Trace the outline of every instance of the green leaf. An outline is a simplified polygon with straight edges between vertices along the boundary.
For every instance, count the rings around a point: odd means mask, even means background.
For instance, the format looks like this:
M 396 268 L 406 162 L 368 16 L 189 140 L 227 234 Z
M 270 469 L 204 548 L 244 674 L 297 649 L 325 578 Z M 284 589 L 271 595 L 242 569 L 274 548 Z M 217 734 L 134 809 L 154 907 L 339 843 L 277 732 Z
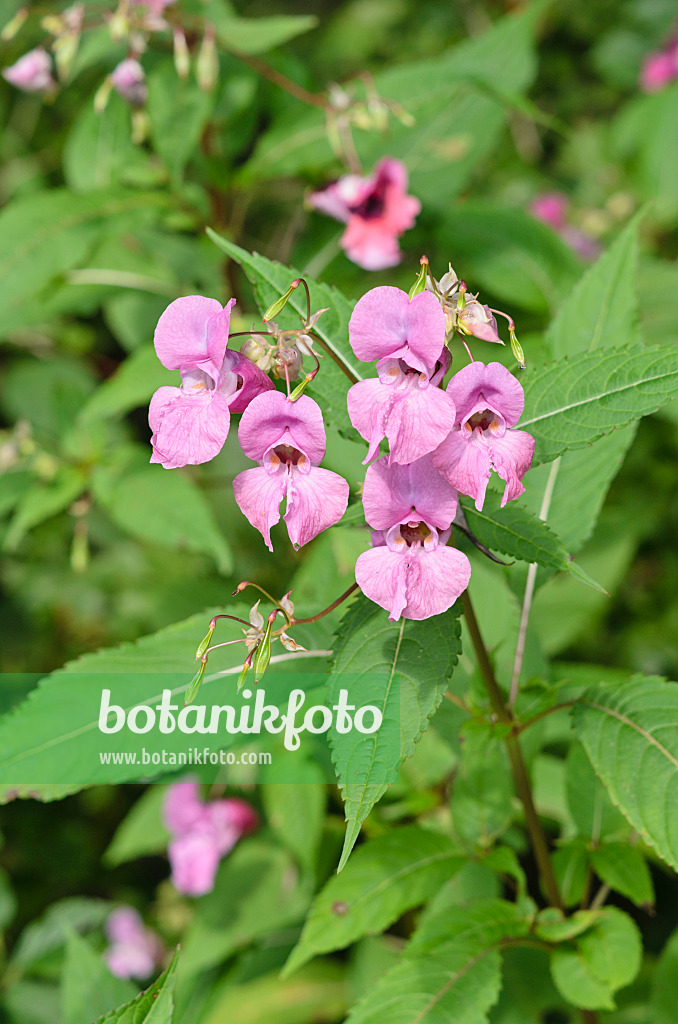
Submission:
M 329 732 L 335 766 L 345 805 L 347 831 L 338 871 L 344 867 L 367 815 L 386 790 L 403 760 L 412 754 L 416 743 L 442 699 L 460 652 L 459 606 L 455 606 L 444 614 L 419 622 L 403 619 L 397 622 L 390 622 L 385 611 L 362 596 L 352 603 L 343 618 L 334 642 L 334 659 L 329 676 L 328 703 L 336 704 L 346 675 L 352 680 L 351 696 L 359 703 L 369 703 L 378 707 L 383 714 L 383 724 L 375 734 Z
M 220 866 L 213 891 L 199 900 L 194 918 L 182 941 L 181 977 L 202 972 L 224 960 L 238 949 L 265 935 L 303 919 L 311 896 L 307 883 L 301 883 L 294 865 L 286 851 L 261 839 L 250 839 L 240 844 Z
M 4 869 L 0 869 L 0 934 L 6 929 L 7 925 L 11 923 L 16 913 L 17 907 L 17 901 L 8 876 Z
M 463 266 L 466 280 L 473 283 L 474 292 L 479 287 L 486 288 L 502 300 L 539 312 L 554 312 L 581 275 L 581 264 L 572 251 L 553 230 L 521 210 L 506 208 L 495 204 L 469 202 L 452 208 L 441 222 L 441 232 L 445 239 L 454 238 L 455 266 Z
M 185 166 L 197 147 L 204 127 L 210 116 L 215 100 L 215 92 L 204 93 L 193 78 L 180 78 L 171 62 L 167 61 L 158 64 L 148 77 L 148 100 L 147 107 L 155 149 L 167 167 L 174 182 L 180 180 Z
M 219 41 L 226 51 L 256 55 L 265 53 L 315 28 L 318 24 L 318 19 L 312 15 L 282 15 L 253 18 L 242 18 L 226 15 L 218 18 L 215 23 Z
M 551 969 L 554 982 L 563 996 L 576 1006 L 588 1009 L 614 1009 L 612 996 L 615 991 L 633 981 L 640 968 L 642 957 L 642 944 L 638 929 L 630 917 L 614 906 L 601 910 L 596 924 L 577 939 L 577 951 L 557 949 L 552 956 Z
M 551 973 L 555 986 L 567 1002 L 579 1007 L 592 1010 L 601 1009 L 611 1010 L 615 1008 L 611 988 L 597 977 L 581 953 L 563 948 L 554 950 L 551 959 Z
M 638 273 L 638 232 L 642 212 L 634 217 L 608 250 L 584 275 L 563 305 L 548 330 L 547 337 L 554 359 L 561 359 L 583 352 L 609 348 L 638 340 L 636 284 Z
M 241 984 L 234 984 L 230 979 L 218 989 L 209 1012 L 200 1024 L 257 1024 L 263 1020 L 268 1024 L 316 1024 L 320 1021 L 344 1019 L 350 1003 L 350 993 L 342 966 L 328 961 L 316 963 L 296 974 L 294 980 L 282 981 L 277 973 L 267 974 Z
M 482 512 L 478 511 L 469 499 L 460 499 L 466 521 L 473 534 L 487 547 L 514 558 L 571 573 L 587 585 L 601 592 L 606 593 L 572 558 L 563 544 L 546 524 L 515 502 L 510 502 L 502 510 L 500 506 L 501 494 L 488 489 Z
M 164 853 L 170 839 L 170 835 L 163 822 L 162 810 L 166 793 L 165 787 L 151 784 L 136 801 L 116 830 L 111 841 L 102 858 L 103 863 L 108 867 L 114 867 L 143 856 Z
M 613 890 L 622 894 L 638 905 L 647 907 L 654 903 L 654 890 L 651 876 L 646 860 L 638 848 L 622 842 L 605 842 L 591 852 L 591 864 L 598 877 Z
M 635 346 L 630 348 L 581 354 L 569 359 L 534 370 L 529 368 L 525 373 L 525 411 L 519 426 L 534 435 L 536 443 L 534 463 L 548 462 L 567 450 L 585 447 L 612 430 L 640 417 L 651 413 L 678 394 L 678 364 L 673 353 L 662 347 Z
M 179 952 L 177 949 L 168 967 L 150 987 L 125 1005 L 98 1019 L 94 1024 L 171 1024 L 173 1016 L 174 1002 L 173 996 Z
M 154 465 L 142 470 L 116 475 L 102 468 L 93 477 L 93 489 L 96 499 L 107 511 L 118 526 L 135 537 L 145 541 L 207 554 L 213 557 L 220 571 L 227 576 L 232 570 L 232 557 L 226 541 L 220 531 L 210 507 L 202 492 L 187 474 L 174 470 L 166 470 L 160 466 Z
M 364 935 L 382 932 L 406 910 L 422 903 L 437 891 L 446 879 L 464 864 L 464 859 L 451 841 L 442 835 L 410 825 L 385 834 L 360 847 L 342 873 L 330 879 L 314 902 L 300 938 L 285 967 L 285 975 L 290 974 L 315 955 L 346 947 Z
M 86 932 L 94 928 L 101 927 L 113 908 L 113 904 L 107 901 L 80 897 L 75 897 L 59 901 L 51 905 L 42 917 L 29 923 L 23 931 L 13 950 L 10 962 L 11 966 L 23 972 L 62 947 L 70 931 Z
M 676 1004 L 678 997 L 678 931 L 674 931 L 663 949 L 655 970 L 652 982 L 651 1000 L 652 1024 L 674 1024 L 675 1020 Z
M 164 385 L 172 385 L 177 383 L 176 374 L 169 371 L 161 364 L 152 346 L 144 345 L 133 352 L 119 367 L 114 374 L 101 384 L 94 394 L 81 410 L 80 419 L 81 423 L 88 423 L 95 419 L 121 415 L 131 410 L 147 404 L 156 389 Z
M 579 910 L 567 918 L 562 911 L 553 907 L 548 907 L 539 913 L 535 922 L 534 934 L 545 941 L 551 943 L 558 943 L 572 940 L 592 927 L 598 920 L 599 912 L 595 910 Z
M 612 800 L 647 844 L 678 871 L 678 819 L 673 812 L 678 796 L 678 737 L 675 726 L 678 719 L 678 684 L 653 677 L 635 676 L 626 683 L 613 686 L 602 684 L 587 691 L 574 706 L 573 719 L 577 733 L 596 772 L 606 787 Z
M 487 1020 L 486 1014 L 498 998 L 501 979 L 501 960 L 497 947 L 503 938 L 525 934 L 529 923 L 520 917 L 514 904 L 499 900 L 489 900 L 468 908 L 455 908 L 431 920 L 417 931 L 406 949 L 401 962 L 380 978 L 369 994 L 355 1006 L 348 1018 L 347 1024 L 441 1024 L 481 1024 Z
M 104 1015 L 116 1007 L 134 997 L 136 993 L 136 986 L 113 975 L 100 955 L 74 931 L 70 930 L 66 943 L 65 959 L 62 974 L 62 992 L 63 1024 L 90 1024 L 93 1019 Z
M 589 856 L 586 844 L 580 838 L 571 842 L 562 844 L 554 853 L 552 859 L 554 871 L 558 885 L 565 907 L 571 907 L 581 903 L 585 893 L 588 880 Z
M 0 319 L 3 335 L 23 324 L 27 313 L 30 323 L 30 300 L 58 276 L 81 263 L 94 243 L 105 234 L 118 232 L 134 222 L 156 217 L 158 208 L 168 205 L 163 193 L 102 191 L 91 194 L 74 194 L 67 190 L 56 190 L 18 198 L 0 213 Z
M 502 741 L 494 736 L 467 732 L 464 737 L 461 761 L 454 780 L 451 803 L 452 820 L 455 833 L 464 844 L 489 848 L 497 837 L 508 827 L 514 815 L 513 802 L 514 790 L 508 758 Z
M 30 530 L 44 521 L 67 509 L 83 491 L 86 479 L 85 474 L 81 470 L 71 466 L 63 465 L 50 483 L 36 483 L 28 489 L 19 502 L 8 528 L 3 547 L 7 551 L 15 551 L 24 537 Z
M 153 176 L 158 177 L 158 170 L 153 170 L 149 154 L 145 149 L 132 141 L 132 130 L 129 106 L 114 90 L 103 113 L 97 114 L 90 103 L 83 105 L 66 139 L 63 160 L 66 182 L 75 192 L 86 192 L 97 189 L 106 189 L 118 184 L 152 184 Z M 109 50 L 111 44 L 107 39 Z
M 323 774 L 319 766 L 309 762 L 305 767 L 307 781 L 301 782 L 265 783 L 261 789 L 263 803 L 269 823 L 281 841 L 295 856 L 300 865 L 310 872 L 315 872 L 324 823 L 327 795 Z M 292 755 L 298 759 L 299 751 Z
M 576 743 L 571 745 L 567 758 L 566 779 L 567 803 L 572 817 L 581 835 L 596 844 L 603 838 L 613 835 L 626 834 L 628 829 L 624 818 L 612 804 L 609 796 L 604 787 L 597 777 L 581 745 Z
M 346 405 L 346 394 L 351 383 L 350 374 L 356 381 L 364 378 L 348 343 L 348 324 L 354 304 L 333 287 L 305 278 L 310 290 L 312 312 L 327 307 L 315 330 L 348 372 L 349 377 L 326 354 L 320 372 L 307 392 L 318 400 L 328 421 L 335 424 L 348 436 L 358 436 L 349 423 Z M 292 281 L 304 275 L 299 271 L 245 250 L 224 239 L 208 228 L 207 232 L 213 242 L 239 264 L 254 287 L 257 306 L 262 314 L 287 291 Z M 283 313 L 276 320 L 280 326 L 301 327 L 300 317 L 306 318 L 305 291 L 299 287 L 292 295 Z

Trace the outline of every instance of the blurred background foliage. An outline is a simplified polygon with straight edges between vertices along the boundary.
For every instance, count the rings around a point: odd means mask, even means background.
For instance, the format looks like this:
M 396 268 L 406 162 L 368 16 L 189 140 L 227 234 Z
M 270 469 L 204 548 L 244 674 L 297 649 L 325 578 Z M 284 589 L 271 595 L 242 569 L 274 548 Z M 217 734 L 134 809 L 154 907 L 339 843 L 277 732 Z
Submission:
M 132 143 L 130 109 L 113 93 L 102 116 L 94 113 L 91 96 L 125 51 L 102 29 L 85 36 L 68 80 L 52 103 L 0 84 L 0 334 L 4 360 L 0 389 L 2 672 L 48 672 L 80 654 L 146 634 L 224 601 L 244 576 L 280 594 L 307 559 L 317 559 L 295 594 L 309 616 L 322 606 L 324 573 L 339 594 L 366 539 L 360 529 L 339 528 L 296 554 L 277 530 L 274 559 L 232 501 L 231 479 L 249 464 L 239 450 L 235 430 L 215 462 L 173 474 L 150 466 L 146 404 L 155 387 L 176 381 L 156 361 L 150 342 L 158 316 L 173 297 L 195 293 L 238 300 L 235 330 L 259 320 L 248 280 L 204 235 L 207 225 L 244 248 L 297 267 L 355 297 L 379 283 L 409 287 L 423 252 L 438 277 L 450 263 L 488 303 L 513 314 L 529 363 L 545 360 L 544 329 L 586 266 L 562 237 L 529 214 L 535 196 L 557 190 L 569 197 L 569 223 L 602 251 L 645 203 L 638 268 L 628 286 L 638 290 L 641 333 L 649 341 L 671 347 L 678 333 L 678 82 L 644 95 L 637 83 L 644 56 L 664 43 L 674 27 L 675 0 L 573 0 L 530 7 L 538 43 L 532 54 L 526 29 L 495 27 L 520 4 L 483 1 L 343 0 L 238 3 L 209 6 L 222 19 L 218 83 L 210 93 L 176 78 L 167 39 L 154 40 L 144 58 L 149 88 L 147 140 Z M 675 678 L 678 671 L 677 415 L 671 407 L 642 421 L 596 526 L 577 560 L 612 592 L 609 600 L 566 577 L 547 584 L 534 607 L 548 654 L 568 663 L 589 662 Z M 21 801 L 3 808 L 0 862 L 11 877 L 20 910 L 0 874 L 0 932 L 7 921 L 6 948 L 52 901 L 76 895 L 148 906 L 169 934 L 179 934 L 188 909 L 161 885 L 167 866 L 156 857 L 101 869 L 101 855 L 139 793 L 131 787 L 98 788 L 38 809 Z M 391 118 L 387 133 L 355 132 L 366 169 L 383 153 L 405 159 L 423 212 L 402 241 L 406 257 L 396 270 L 368 274 L 350 263 L 337 245 L 341 227 L 309 209 L 304 196 L 343 172 L 325 137 L 322 113 L 288 94 L 261 74 L 260 60 L 314 94 L 368 69 L 381 96 L 398 101 L 417 118 L 413 129 Z M 371 826 L 376 833 L 425 809 L 447 766 L 445 710 Z M 339 1020 L 346 1004 L 395 959 L 398 936 L 361 941 L 350 964 L 350 997 L 337 980 L 335 1009 L 323 1017 L 309 981 L 307 1020 Z M 58 968 L 49 944 L 32 985 L 45 986 L 43 1011 L 31 1015 L 30 987 L 6 1020 L 59 1020 L 47 989 Z M 357 486 L 363 474 L 355 445 L 330 430 L 325 464 Z M 342 806 L 333 791 L 319 877 L 326 875 L 340 840 Z M 17 37 L 1 46 L 3 67 L 42 40 L 40 24 L 32 19 Z M 232 983 L 261 987 L 253 1005 L 267 1006 L 261 971 L 245 954 L 232 969 Z M 657 953 L 678 919 L 675 911 L 642 923 L 650 952 Z M 262 955 L 274 972 L 289 948 L 285 935 Z M 480 873 L 467 889 L 492 895 L 494 884 Z M 655 865 L 658 893 L 676 889 Z M 183 10 L 202 12 L 201 0 L 184 0 Z M 551 751 L 562 755 L 564 739 L 554 734 Z M 20 4 L 4 0 L 5 21 Z M 508 1024 L 517 1018 L 501 1012 L 491 1019 Z M 450 48 L 469 39 L 458 59 Z M 569 1021 L 563 1008 L 548 1021 Z M 184 1020 L 201 1019 L 193 1005 Z

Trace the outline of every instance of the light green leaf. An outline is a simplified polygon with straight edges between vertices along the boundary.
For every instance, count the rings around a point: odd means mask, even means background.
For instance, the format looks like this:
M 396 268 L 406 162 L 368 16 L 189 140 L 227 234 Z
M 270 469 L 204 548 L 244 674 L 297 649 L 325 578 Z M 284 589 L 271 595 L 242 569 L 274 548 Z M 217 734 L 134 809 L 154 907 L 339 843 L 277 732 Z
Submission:
M 651 996 L 652 1020 L 653 1024 L 674 1024 L 678 997 L 678 931 L 674 931 L 665 946 L 657 964 L 653 979 Z
M 145 184 L 151 184 L 153 174 L 158 177 L 158 170 L 153 171 L 148 152 L 132 141 L 132 129 L 129 105 L 114 90 L 103 114 L 97 114 L 90 103 L 83 105 L 65 141 L 63 160 L 66 182 L 74 191 L 83 192 L 98 189 L 106 189 L 119 184 L 138 184 L 145 180 Z M 106 41 L 110 52 L 111 41 L 109 36 Z
M 346 408 L 346 393 L 351 384 L 350 375 L 356 380 L 361 380 L 365 374 L 353 354 L 348 342 L 348 324 L 354 304 L 334 288 L 307 278 L 311 297 L 311 311 L 327 308 L 315 329 L 333 354 L 334 360 L 326 354 L 320 372 L 307 392 L 319 401 L 327 420 L 335 424 L 348 436 L 358 436 L 350 425 Z M 209 238 L 240 265 L 254 287 L 258 308 L 263 315 L 273 302 L 285 294 L 293 280 L 302 276 L 300 271 L 269 260 L 256 253 L 251 254 L 208 229 Z M 284 310 L 275 320 L 280 326 L 301 327 L 300 317 L 306 317 L 306 304 L 304 288 L 298 288 L 292 295 Z M 347 369 L 349 377 L 335 363 L 334 358 Z
M 35 483 L 26 492 L 20 500 L 9 525 L 3 546 L 6 551 L 15 551 L 24 537 L 35 526 L 68 508 L 84 489 L 86 477 L 82 470 L 64 464 L 58 471 L 53 480 L 48 483 Z
M 586 931 L 578 941 L 579 949 L 595 975 L 611 987 L 613 991 L 631 983 L 639 971 L 642 958 L 642 944 L 639 930 L 631 918 L 617 907 L 606 907 L 601 912 L 598 920 L 592 929 Z
M 310 872 L 315 872 L 324 823 L 327 795 L 323 773 L 318 765 L 308 762 L 305 766 L 306 782 L 264 783 L 261 788 L 262 798 L 269 823 L 281 841 L 296 857 L 300 865 Z M 298 750 L 291 756 L 299 758 Z
M 470 500 L 462 498 L 461 503 L 467 523 L 473 534 L 487 547 L 514 558 L 570 573 L 595 590 L 605 592 L 572 558 L 563 544 L 547 525 L 516 502 L 510 502 L 502 509 L 500 505 L 501 497 L 498 492 L 488 490 L 482 512 L 478 511 Z
M 467 733 L 464 738 L 461 761 L 454 780 L 451 803 L 452 820 L 455 833 L 463 843 L 488 849 L 497 837 L 508 827 L 514 814 L 513 799 L 514 790 L 508 758 L 503 743 L 494 736 Z
M 622 842 L 605 842 L 591 852 L 591 864 L 598 877 L 613 890 L 622 894 L 638 905 L 647 907 L 654 903 L 654 890 L 651 876 L 646 860 L 638 848 Z
M 385 611 L 361 596 L 351 604 L 343 619 L 333 645 L 335 656 L 329 677 L 328 701 L 335 705 L 347 675 L 352 679 L 351 696 L 358 702 L 376 705 L 383 714 L 383 724 L 375 734 L 329 731 L 337 775 L 345 802 L 347 830 L 338 871 L 344 867 L 367 815 L 384 793 L 402 761 L 413 752 L 416 743 L 442 699 L 460 652 L 459 606 L 455 606 L 444 614 L 418 622 L 405 619 L 390 623 Z
M 162 810 L 167 788 L 157 785 L 150 785 L 134 804 L 114 833 L 113 837 L 102 858 L 103 863 L 111 868 L 143 856 L 164 852 L 170 839 L 170 835 L 163 822 Z
M 621 833 L 623 837 L 629 830 L 623 817 L 612 804 L 609 796 L 604 787 L 597 777 L 586 754 L 580 744 L 571 744 L 567 759 L 566 780 L 567 801 L 570 813 L 581 835 L 597 845 L 602 838 Z
M 579 910 L 567 918 L 562 911 L 553 907 L 548 907 L 539 913 L 535 922 L 534 934 L 545 941 L 551 943 L 558 943 L 572 940 L 592 927 L 598 920 L 599 912 L 594 910 Z
M 167 205 L 167 198 L 162 192 L 114 191 L 80 195 L 59 189 L 18 198 L 0 213 L 0 323 L 4 334 L 23 324 L 26 315 L 30 316 L 30 300 L 59 275 L 81 263 L 93 244 L 105 234 L 123 230 L 125 225 L 155 217 L 159 208 Z
M 146 990 L 125 1005 L 98 1019 L 94 1024 L 171 1024 L 173 1016 L 174 1002 L 173 996 L 179 951 L 177 950 L 165 972 Z
M 604 1009 L 611 1010 L 615 1008 L 611 987 L 597 977 L 581 953 L 565 948 L 557 948 L 551 956 L 551 974 L 557 989 L 568 1003 L 586 1009 Z
M 87 423 L 98 418 L 120 415 L 147 403 L 157 388 L 166 385 L 177 385 L 177 376 L 162 365 L 151 345 L 146 345 L 137 349 L 122 363 L 113 376 L 104 381 L 83 408 L 80 414 L 80 422 Z
M 586 447 L 605 434 L 655 410 L 678 394 L 678 362 L 673 354 L 664 348 L 636 346 L 630 348 L 580 354 L 568 360 L 525 372 L 525 411 L 519 426 L 534 435 L 536 442 L 534 463 L 548 462 L 567 450 Z
M 194 918 L 182 941 L 181 977 L 202 972 L 220 963 L 233 953 L 258 938 L 303 919 L 311 896 L 307 883 L 300 880 L 298 872 L 286 851 L 263 840 L 255 838 L 243 842 L 221 864 L 213 891 L 198 901 Z
M 547 337 L 554 359 L 560 359 L 584 352 L 615 347 L 638 340 L 636 287 L 638 256 L 638 232 L 641 213 L 635 216 L 609 249 L 584 275 L 563 305 L 548 330 Z
M 328 961 L 316 963 L 297 973 L 292 981 L 282 981 L 277 973 L 267 974 L 241 984 L 235 984 L 229 979 L 218 989 L 211 1009 L 200 1024 L 258 1024 L 264 1020 L 267 1024 L 315 1024 L 319 1021 L 343 1019 L 348 1009 L 350 995 L 342 966 Z
M 346 947 L 364 935 L 382 932 L 406 910 L 420 904 L 436 892 L 445 881 L 463 865 L 464 858 L 456 847 L 445 836 L 413 826 L 397 829 L 376 838 L 358 849 L 342 873 L 330 879 L 315 900 L 300 939 L 285 967 L 285 975 L 290 974 L 315 955 Z
M 678 684 L 653 677 L 635 676 L 626 683 L 613 686 L 602 684 L 587 691 L 574 705 L 573 718 L 577 733 L 596 772 L 606 787 L 612 800 L 647 844 L 678 871 L 678 817 L 674 812 L 678 795 L 678 735 L 675 730 L 678 719 Z
M 136 986 L 113 975 L 104 961 L 75 931 L 71 930 L 68 935 L 62 977 L 62 1002 L 63 1024 L 90 1024 L 93 1019 L 102 1016 L 136 996 Z
M 226 575 L 232 571 L 232 557 L 226 541 L 219 529 L 211 509 L 202 492 L 188 475 L 176 470 L 165 470 L 162 466 L 153 465 L 144 469 L 116 476 L 102 468 L 93 477 L 93 490 L 97 501 L 104 507 L 116 524 L 133 536 L 145 541 L 207 554 L 213 557 L 220 571 Z
M 197 146 L 204 127 L 211 114 L 215 99 L 215 92 L 204 93 L 193 78 L 180 78 L 171 62 L 160 62 L 148 77 L 148 100 L 147 107 L 155 149 L 164 162 L 174 182 L 181 179 L 184 168 Z
M 255 55 L 265 53 L 315 28 L 319 21 L 314 15 L 282 15 L 252 18 L 240 18 L 229 15 L 224 15 L 216 20 L 217 35 L 222 46 L 228 51 Z
M 13 950 L 10 963 L 13 967 L 22 971 L 31 967 L 63 946 L 68 933 L 74 929 L 81 933 L 102 926 L 105 919 L 113 908 L 113 904 L 107 901 L 80 897 L 75 897 L 59 901 L 51 905 L 41 918 L 33 921 L 26 926 Z
M 580 838 L 571 842 L 563 844 L 554 852 L 552 859 L 554 871 L 558 885 L 565 907 L 571 907 L 579 904 L 584 897 L 588 879 L 589 856 L 586 844 Z

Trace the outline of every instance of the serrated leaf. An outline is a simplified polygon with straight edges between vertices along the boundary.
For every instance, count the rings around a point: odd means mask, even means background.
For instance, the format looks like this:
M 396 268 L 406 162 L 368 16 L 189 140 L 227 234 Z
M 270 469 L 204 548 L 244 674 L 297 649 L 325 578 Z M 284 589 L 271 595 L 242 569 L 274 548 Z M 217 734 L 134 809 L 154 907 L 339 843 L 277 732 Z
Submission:
M 489 900 L 469 908 L 455 908 L 429 923 L 428 930 L 419 929 L 405 951 L 402 962 L 383 975 L 367 996 L 355 1006 L 348 1018 L 347 1024 L 442 1024 L 485 1024 L 489 1010 L 498 998 L 501 980 L 501 959 L 497 948 L 504 937 L 525 934 L 529 923 L 519 917 L 515 905 L 499 900 Z
M 173 1016 L 174 1002 L 173 996 L 176 972 L 179 956 L 178 948 L 168 967 L 151 986 L 131 1001 L 97 1020 L 94 1024 L 171 1024 Z
M 402 761 L 414 751 L 414 745 L 441 701 L 461 649 L 460 640 L 459 609 L 457 605 L 443 614 L 419 622 L 403 619 L 397 622 L 390 622 L 385 611 L 362 596 L 353 602 L 343 618 L 333 646 L 335 656 L 328 681 L 328 703 L 336 704 L 346 676 L 351 678 L 351 697 L 357 704 L 368 703 L 378 707 L 383 716 L 383 724 L 375 734 L 341 733 L 332 728 L 329 734 L 338 779 L 345 802 L 347 830 L 338 871 L 343 868 L 357 839 L 363 821 L 393 779 Z
M 135 996 L 136 986 L 113 975 L 100 955 L 95 952 L 90 945 L 71 929 L 66 942 L 65 960 L 62 972 L 62 1002 L 63 1024 L 89 1024 L 94 1018 L 102 1016 Z
M 675 728 L 678 717 L 678 684 L 653 677 L 635 676 L 625 684 L 611 686 L 602 684 L 587 691 L 576 703 L 573 710 L 573 719 L 577 733 L 596 772 L 606 787 L 612 800 L 647 844 L 678 871 L 678 818 L 674 812 L 678 795 L 678 735 Z
M 626 843 L 616 842 L 606 842 L 591 852 L 591 864 L 598 877 L 613 890 L 630 899 L 639 906 L 648 906 L 654 903 L 654 890 L 651 875 L 646 861 L 639 849 Z
M 546 334 L 554 359 L 559 359 L 583 352 L 609 348 L 637 340 L 637 305 L 635 285 L 637 277 L 638 247 L 638 230 L 642 212 L 634 217 L 612 245 L 584 275 L 560 309 Z
M 154 465 L 140 471 L 111 475 L 102 467 L 93 478 L 94 495 L 118 526 L 135 537 L 145 541 L 207 554 L 213 557 L 220 571 L 226 575 L 232 571 L 232 556 L 227 543 L 202 492 L 186 474 Z
M 413 826 L 398 829 L 376 838 L 358 849 L 342 873 L 330 879 L 314 901 L 299 942 L 287 962 L 284 972 L 287 976 L 315 955 L 346 947 L 364 935 L 382 932 L 406 910 L 423 902 L 437 891 L 446 879 L 463 866 L 465 859 L 447 837 Z
M 525 411 L 519 426 L 534 435 L 536 443 L 534 463 L 548 462 L 567 450 L 586 447 L 605 434 L 636 419 L 655 411 L 678 394 L 678 361 L 675 354 L 662 347 L 635 346 L 630 348 L 581 354 L 570 359 L 525 372 Z
M 519 504 L 510 501 L 502 510 L 500 506 L 501 497 L 498 492 L 488 490 L 482 511 L 478 511 L 469 499 L 460 498 L 466 520 L 472 532 L 486 547 L 526 562 L 536 562 L 543 566 L 571 573 L 587 585 L 600 592 L 606 593 L 572 558 L 563 544 L 547 525 Z
M 306 277 L 310 292 L 312 312 L 322 308 L 329 309 L 319 320 L 316 331 L 338 360 L 355 380 L 363 380 L 364 374 L 353 354 L 348 342 L 348 324 L 354 303 L 336 289 Z M 231 258 L 240 264 L 254 288 L 258 308 L 263 315 L 270 306 L 287 291 L 292 281 L 304 275 L 299 271 L 268 259 L 256 253 L 250 253 L 216 234 L 208 228 L 209 237 Z M 319 402 L 328 421 L 332 422 L 348 435 L 352 432 L 357 437 L 350 424 L 346 407 L 346 394 L 352 382 L 329 356 L 325 355 L 320 371 L 307 392 Z M 283 312 L 275 321 L 281 326 L 301 327 L 300 317 L 306 317 L 305 291 L 300 287 L 292 295 Z

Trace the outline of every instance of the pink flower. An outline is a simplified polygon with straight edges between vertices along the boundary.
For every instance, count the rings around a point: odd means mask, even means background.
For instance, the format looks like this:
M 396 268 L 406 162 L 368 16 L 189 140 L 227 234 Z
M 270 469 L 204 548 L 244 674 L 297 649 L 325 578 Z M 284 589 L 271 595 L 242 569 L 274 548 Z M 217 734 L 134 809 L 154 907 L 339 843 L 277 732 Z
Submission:
M 199 896 L 211 891 L 221 859 L 232 850 L 241 837 L 254 829 L 258 820 L 254 811 L 246 802 L 236 799 L 219 800 L 208 803 L 202 802 L 197 782 L 171 784 L 167 792 L 164 808 L 165 823 L 174 836 L 167 849 L 172 869 L 171 880 L 177 890 L 188 895 Z
M 349 259 L 365 269 L 378 270 L 397 265 L 402 257 L 397 240 L 404 231 L 412 227 L 421 208 L 420 200 L 406 194 L 408 182 L 407 170 L 400 161 L 386 156 L 375 168 L 370 176 L 347 175 L 310 196 L 310 203 L 318 210 L 346 223 L 347 227 L 340 241 Z
M 111 80 L 115 89 L 122 98 L 133 107 L 142 107 L 146 102 L 148 91 L 143 67 L 136 59 L 128 58 L 119 63 L 111 74 Z
M 318 468 L 325 454 L 326 440 L 321 410 L 311 398 L 303 396 L 291 403 L 281 392 L 274 391 L 257 396 L 248 406 L 242 417 L 239 429 L 239 440 L 245 455 L 259 463 L 259 467 L 241 472 L 233 481 L 235 498 L 242 512 L 261 533 L 271 552 L 270 528 L 280 520 L 279 506 L 283 498 L 288 498 L 284 517 L 290 538 L 295 548 L 306 544 L 322 531 L 339 521 L 348 504 L 349 488 L 345 480 L 333 472 Z
M 368 468 L 365 480 L 363 499 L 366 520 L 373 528 L 373 547 L 359 556 L 356 565 L 356 581 L 367 597 L 388 611 L 390 621 L 401 617 L 420 620 L 446 611 L 468 586 L 471 570 L 468 558 L 455 548 L 446 547 L 457 506 L 457 492 L 436 470 L 429 455 L 407 465 L 390 465 L 384 457 Z
M 157 390 L 151 400 L 149 412 L 153 451 L 151 462 L 158 462 L 168 469 L 203 463 L 215 457 L 223 446 L 229 431 L 231 411 L 241 411 L 255 395 L 273 388 L 271 380 L 242 354 L 227 349 L 231 309 L 236 300 L 231 300 L 223 308 L 217 300 L 200 296 L 177 298 L 161 315 L 155 332 L 154 343 L 160 361 L 169 369 L 181 371 L 182 387 L 164 386 Z
M 112 912 L 106 921 L 104 931 L 111 945 L 102 954 L 112 973 L 119 978 L 144 980 L 161 964 L 164 953 L 163 945 L 158 936 L 151 930 L 145 927 L 139 914 L 133 907 L 121 906 Z
M 457 490 L 474 498 L 477 510 L 482 510 L 488 481 L 493 468 L 506 483 L 501 505 L 523 493 L 524 489 L 520 481 L 531 465 L 535 443 L 531 435 L 524 431 L 510 429 L 518 422 L 524 406 L 524 392 L 518 380 L 502 365 L 495 362 L 487 365 L 474 361 L 456 374 L 450 381 L 447 389 L 454 400 L 457 412 L 454 428 L 432 455 L 434 464 Z
M 600 252 L 600 248 L 596 241 L 575 227 L 567 223 L 567 217 L 570 206 L 570 202 L 567 196 L 560 192 L 542 193 L 535 197 L 530 204 L 529 209 L 531 214 L 537 219 L 551 227 L 573 251 L 583 259 L 588 260 L 595 260 Z
M 472 296 L 466 299 L 464 307 L 457 312 L 457 326 L 463 333 L 488 342 L 503 344 L 498 332 L 496 319 L 488 306 L 481 303 Z
M 52 62 L 50 56 L 42 47 L 38 47 L 23 55 L 16 63 L 2 71 L 2 75 L 9 83 L 26 92 L 35 92 L 51 89 L 55 84 L 52 74 Z
M 164 12 L 165 8 L 171 5 L 176 0 L 128 0 L 132 6 L 144 6 L 152 16 L 159 17 Z
M 642 90 L 647 93 L 657 92 L 661 90 L 678 76 L 678 40 L 673 39 L 663 50 L 650 53 L 645 59 L 640 74 L 640 85 Z
M 412 368 L 424 372 L 432 369 L 440 358 L 440 354 L 445 342 L 445 316 L 440 304 L 431 292 L 423 292 L 410 299 L 407 293 L 395 287 L 381 286 L 370 290 L 357 302 L 349 322 L 349 340 L 356 357 L 363 361 L 381 360 L 385 358 L 402 359 Z

